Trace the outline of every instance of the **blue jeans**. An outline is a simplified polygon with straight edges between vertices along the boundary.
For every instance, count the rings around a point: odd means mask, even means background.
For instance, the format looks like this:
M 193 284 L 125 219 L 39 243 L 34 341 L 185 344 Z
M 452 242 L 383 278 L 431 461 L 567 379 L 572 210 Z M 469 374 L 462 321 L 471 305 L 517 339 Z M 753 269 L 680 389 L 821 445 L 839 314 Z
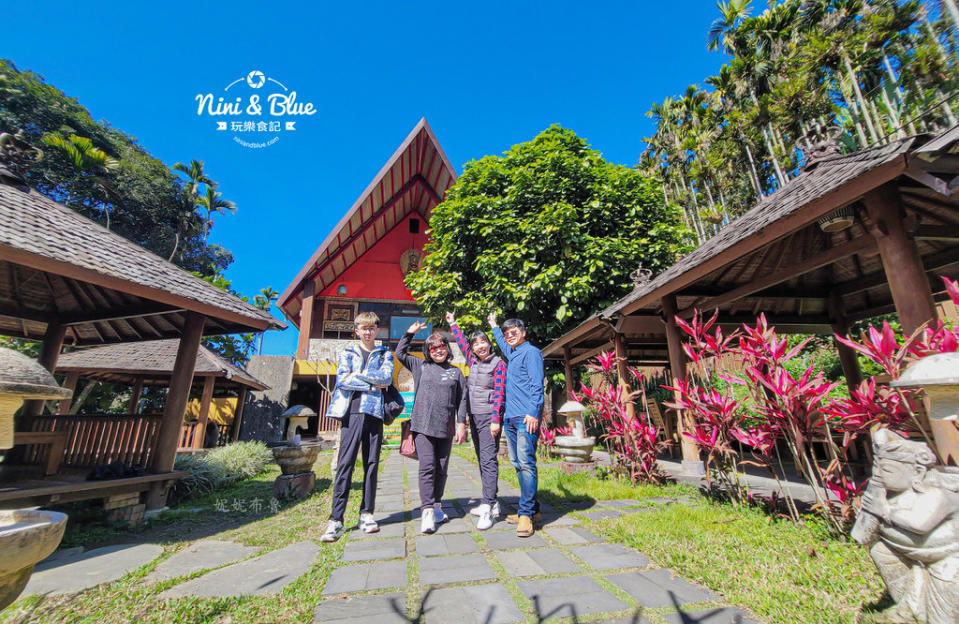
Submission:
M 506 419 L 505 430 L 507 438 L 507 447 L 510 460 L 516 470 L 520 486 L 520 495 L 518 515 L 532 517 L 534 513 L 539 512 L 539 503 L 536 496 L 537 492 L 537 481 L 536 448 L 540 430 L 532 434 L 527 432 L 523 418 Z

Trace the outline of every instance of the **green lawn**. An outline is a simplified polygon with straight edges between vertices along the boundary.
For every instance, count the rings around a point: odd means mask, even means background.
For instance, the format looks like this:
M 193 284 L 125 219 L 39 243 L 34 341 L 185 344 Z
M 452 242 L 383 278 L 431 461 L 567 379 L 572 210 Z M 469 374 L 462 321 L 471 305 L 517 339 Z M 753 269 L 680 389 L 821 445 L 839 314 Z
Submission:
M 654 562 L 723 595 L 728 602 L 743 606 L 771 622 L 790 624 L 801 623 L 854 623 L 860 610 L 873 611 L 883 595 L 883 584 L 864 547 L 850 541 L 832 539 L 814 518 L 805 526 L 797 526 L 788 520 L 776 519 L 755 508 L 739 508 L 702 497 L 696 489 L 686 485 L 636 486 L 615 479 L 602 479 L 583 473 L 568 475 L 556 468 L 541 467 L 539 473 L 540 500 L 554 505 L 572 501 L 680 497 L 693 501 L 688 505 L 647 503 L 653 510 L 589 523 L 597 533 L 643 552 Z M 503 459 L 500 475 L 518 486 L 512 465 Z M 471 449 L 453 447 L 460 456 L 476 461 Z
M 173 580 L 154 585 L 143 583 L 141 579 L 159 563 L 153 562 L 118 581 L 97 587 L 75 596 L 26 597 L 0 613 L 0 623 L 36 622 L 58 624 L 69 622 L 103 624 L 138 622 L 164 623 L 240 622 L 311 622 L 323 588 L 333 568 L 338 565 L 345 541 L 325 545 L 319 541 L 329 513 L 330 453 L 321 453 L 314 467 L 317 477 L 317 492 L 305 501 L 281 506 L 274 514 L 269 503 L 273 494 L 273 482 L 280 470 L 274 465 L 261 475 L 212 494 L 185 502 L 178 508 L 136 530 L 115 529 L 89 520 L 70 526 L 64 546 L 81 545 L 88 549 L 111 543 L 151 542 L 164 544 L 164 560 L 194 540 L 208 537 L 255 546 L 270 550 L 307 540 L 321 544 L 320 556 L 312 569 L 275 596 L 250 596 L 238 598 L 160 600 L 158 594 L 183 579 Z M 357 517 L 360 496 L 352 494 L 346 520 Z M 246 512 L 233 510 L 233 500 L 245 502 Z M 255 498 L 263 502 L 258 512 L 251 509 Z M 225 502 L 229 512 L 216 511 Z

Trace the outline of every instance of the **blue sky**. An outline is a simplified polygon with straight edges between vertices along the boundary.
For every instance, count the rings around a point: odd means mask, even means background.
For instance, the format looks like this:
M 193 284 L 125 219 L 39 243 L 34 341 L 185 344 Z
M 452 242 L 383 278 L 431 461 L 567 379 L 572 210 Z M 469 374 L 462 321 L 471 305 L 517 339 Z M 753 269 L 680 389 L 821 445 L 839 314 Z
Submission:
M 469 160 L 500 153 L 556 122 L 575 131 L 614 163 L 633 165 L 653 127 L 644 114 L 653 104 L 716 72 L 724 57 L 705 51 L 706 31 L 717 13 L 713 0 L 678 0 L 673 2 L 353 3 L 307 2 L 249 3 L 43 2 L 3 3 L 0 19 L 6 27 L 0 55 L 38 74 L 89 109 L 93 115 L 135 137 L 151 153 L 168 164 L 200 158 L 226 198 L 238 204 L 238 214 L 218 218 L 209 238 L 234 252 L 236 260 L 226 274 L 236 289 L 251 297 L 266 285 L 282 291 L 420 118 L 425 116 L 458 173 Z M 196 94 L 221 93 L 225 85 L 257 69 L 295 91 L 299 102 L 312 102 L 319 112 L 296 121 L 296 132 L 280 133 L 279 141 L 261 150 L 237 145 L 231 132 L 216 132 L 214 119 L 197 116 Z M 297 331 L 293 328 L 267 334 L 263 354 L 293 354 Z

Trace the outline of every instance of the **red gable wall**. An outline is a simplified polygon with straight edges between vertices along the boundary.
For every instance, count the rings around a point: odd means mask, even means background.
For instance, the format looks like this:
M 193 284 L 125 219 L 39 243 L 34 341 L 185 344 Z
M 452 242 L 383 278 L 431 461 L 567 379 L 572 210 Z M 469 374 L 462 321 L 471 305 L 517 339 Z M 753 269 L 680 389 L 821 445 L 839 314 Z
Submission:
M 317 294 L 323 297 L 336 297 L 368 299 L 385 299 L 401 301 L 413 299 L 403 282 L 403 276 L 400 266 L 400 256 L 411 247 L 421 251 L 427 239 L 425 232 L 427 224 L 420 215 L 415 213 L 403 220 L 346 270 L 339 280 Z M 413 217 L 420 221 L 419 234 L 410 234 L 408 222 Z M 342 283 L 347 286 L 347 295 L 337 295 L 337 289 Z

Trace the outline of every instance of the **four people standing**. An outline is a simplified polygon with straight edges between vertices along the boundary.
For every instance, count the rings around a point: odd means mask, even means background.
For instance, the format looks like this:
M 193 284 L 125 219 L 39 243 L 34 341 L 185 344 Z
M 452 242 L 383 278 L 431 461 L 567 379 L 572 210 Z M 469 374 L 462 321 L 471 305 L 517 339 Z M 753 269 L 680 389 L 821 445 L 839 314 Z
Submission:
M 412 323 L 394 351 L 397 360 L 413 374 L 415 395 L 410 422 L 419 461 L 419 490 L 421 502 L 421 533 L 435 533 L 436 525 L 447 520 L 441 505 L 446 483 L 452 443 L 462 444 L 466 437 L 466 415 L 469 410 L 475 450 L 479 461 L 483 491 L 482 503 L 471 512 L 479 516 L 478 529 L 489 529 L 499 512 L 497 497 L 498 466 L 496 456 L 501 430 L 505 428 L 510 459 L 519 477 L 521 494 L 518 513 L 507 518 L 508 522 L 516 523 L 518 536 L 527 537 L 534 533 L 533 523 L 538 520 L 536 449 L 544 401 L 544 374 L 542 352 L 528 343 L 523 322 L 512 318 L 498 328 L 495 313 L 488 315 L 494 336 L 509 365 L 494 354 L 485 332 L 475 332 L 468 342 L 450 312 L 446 317 L 470 367 L 469 381 L 452 362 L 448 338 L 435 331 L 423 343 L 423 360 L 408 353 L 413 336 L 427 326 L 422 322 Z M 357 315 L 353 326 L 360 344 L 347 347 L 339 356 L 334 394 L 326 415 L 341 421 L 341 438 L 330 519 L 321 541 L 334 542 L 344 533 L 344 517 L 356 455 L 362 450 L 364 485 L 359 528 L 368 533 L 379 531 L 373 516 L 378 465 L 383 434 L 383 390 L 393 381 L 394 359 L 385 347 L 375 345 L 379 317 L 369 312 Z

